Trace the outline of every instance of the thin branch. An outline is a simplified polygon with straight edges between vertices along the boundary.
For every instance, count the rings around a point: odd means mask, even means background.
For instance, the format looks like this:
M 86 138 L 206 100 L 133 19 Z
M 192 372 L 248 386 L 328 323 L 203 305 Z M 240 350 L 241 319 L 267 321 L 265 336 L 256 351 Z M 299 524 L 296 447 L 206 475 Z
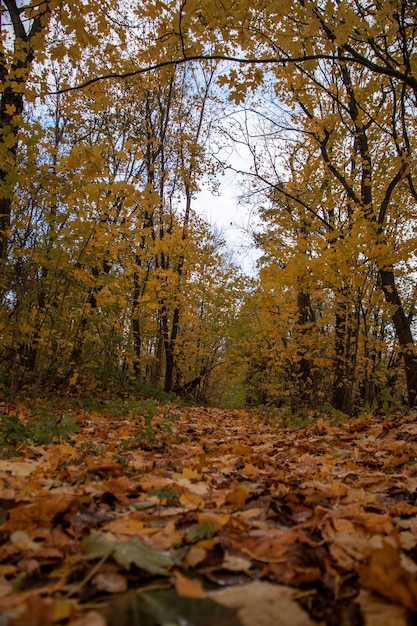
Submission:
M 73 86 L 50 92 L 50 95 L 54 95 L 82 89 L 103 80 L 116 79 L 123 79 L 148 73 L 160 69 L 168 67 L 181 65 L 192 62 L 201 61 L 222 61 L 244 65 L 272 65 L 277 64 L 282 65 L 302 63 L 308 61 L 328 60 L 360 64 L 375 73 L 391 76 L 417 90 L 417 79 L 402 72 L 388 67 L 382 67 L 360 55 L 355 53 L 354 49 L 349 47 L 349 51 L 352 56 L 346 56 L 338 54 L 315 54 L 298 57 L 289 58 L 277 57 L 237 57 L 224 54 L 193 55 L 162 61 L 127 72 L 113 72 L 92 78 Z

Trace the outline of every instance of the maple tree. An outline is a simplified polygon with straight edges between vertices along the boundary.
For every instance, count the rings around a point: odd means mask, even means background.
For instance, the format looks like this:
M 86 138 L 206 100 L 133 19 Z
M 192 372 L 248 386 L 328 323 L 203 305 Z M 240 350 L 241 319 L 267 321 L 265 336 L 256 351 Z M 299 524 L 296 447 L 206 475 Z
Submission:
M 346 195 L 345 186 L 354 196 L 355 174 L 359 168 L 356 150 L 349 151 L 346 119 L 342 119 L 341 127 L 335 126 L 338 117 L 331 99 L 326 110 L 326 101 L 321 94 L 315 113 L 299 117 L 300 113 L 284 113 L 278 105 L 275 119 L 273 109 L 258 113 L 268 124 L 260 131 L 253 123 L 251 131 L 237 122 L 227 134 L 237 136 L 246 133 L 245 141 L 251 150 L 253 160 L 249 196 L 260 195 L 268 207 L 261 209 L 260 216 L 265 224 L 265 231 L 254 234 L 257 244 L 263 251 L 261 277 L 265 290 L 264 305 L 273 317 L 282 316 L 281 331 L 270 329 L 269 334 L 279 333 L 284 344 L 269 360 L 290 358 L 295 388 L 302 387 L 303 393 L 295 392 L 299 400 L 312 387 L 317 400 L 317 380 L 327 376 L 321 366 L 327 361 L 327 372 L 333 358 L 333 394 L 328 388 L 324 396 L 336 408 L 350 414 L 353 406 L 372 400 L 372 394 L 384 381 L 375 369 L 374 355 L 381 350 L 376 345 L 384 336 L 368 332 L 381 314 L 381 333 L 386 333 L 389 310 L 375 293 L 384 283 L 378 279 L 378 268 L 382 265 L 387 273 L 387 250 L 397 261 L 397 276 L 407 300 L 412 306 L 414 285 L 405 278 L 401 263 L 406 262 L 408 268 L 413 268 L 413 256 L 408 254 L 414 244 L 414 235 L 405 217 L 411 218 L 413 202 L 404 198 L 404 186 L 400 186 L 401 203 L 394 196 L 385 227 L 378 226 L 378 237 L 373 229 L 373 218 L 369 215 L 364 219 L 359 193 L 354 201 Z M 390 194 L 401 179 L 397 175 L 393 159 L 393 175 L 384 162 L 378 161 L 377 148 L 372 148 L 373 167 L 372 178 L 377 189 L 386 179 Z M 326 121 L 319 127 L 319 119 L 327 120 L 335 135 L 331 146 L 332 167 L 346 185 L 341 185 L 322 159 L 319 132 L 326 136 Z M 296 315 L 298 320 L 298 335 L 296 339 L 291 321 Z M 388 158 L 388 142 L 383 144 L 383 160 Z M 351 152 L 353 174 L 349 172 L 349 156 Z M 393 303 L 384 289 L 388 304 Z M 311 103 L 314 96 L 307 91 Z M 371 118 L 372 113 L 369 106 L 367 112 Z M 264 138 L 259 146 L 260 134 Z M 323 317 L 324 306 L 328 309 Z M 290 115 L 294 121 L 289 125 Z
M 407 3 L 368 4 L 344 2 L 335 7 L 293 1 L 276 5 L 246 2 L 236 7 L 191 1 L 159 4 L 90 6 L 88 15 L 57 3 L 17 7 L 12 3 L 4 3 L 4 94 L 18 98 L 20 111 L 24 101 L 53 90 L 59 103 L 54 143 L 61 140 L 61 147 L 41 147 L 59 169 L 61 183 L 67 178 L 74 189 L 84 188 L 84 203 L 92 207 L 98 200 L 103 215 L 85 219 L 85 208 L 78 213 L 76 194 L 60 201 L 68 204 L 68 221 L 61 228 L 63 239 L 78 243 L 71 254 L 80 288 L 73 332 L 68 334 L 68 319 L 64 323 L 66 363 L 55 365 L 67 381 L 76 381 L 81 360 L 97 361 L 92 328 L 109 325 L 100 335 L 115 338 L 106 348 L 127 373 L 133 363 L 136 377 L 144 376 L 169 390 L 189 384 L 208 368 L 204 365 L 183 381 L 175 365 L 184 284 L 181 245 L 186 245 L 190 203 L 207 160 L 197 143 L 203 139 L 205 113 L 215 72 L 213 61 L 228 60 L 217 81 L 236 103 L 272 77 L 280 98 L 297 116 L 314 157 L 302 166 L 321 175 L 321 185 L 328 185 L 327 203 L 321 210 L 335 215 L 336 200 L 346 203 L 345 216 L 337 225 L 319 215 L 305 228 L 308 247 L 323 225 L 328 231 L 328 244 L 311 245 L 311 253 L 343 263 L 344 236 L 337 231 L 346 227 L 352 249 L 346 248 L 345 257 L 353 254 L 356 236 L 373 243 L 367 251 L 379 278 L 371 270 L 363 286 L 367 294 L 381 286 L 388 306 L 381 308 L 381 328 L 386 329 L 386 312 L 390 309 L 404 364 L 410 405 L 414 402 L 416 366 L 412 330 L 412 314 L 404 301 L 413 297 L 402 278 L 400 263 L 410 263 L 413 238 L 404 225 L 412 213 L 415 197 L 412 168 L 415 85 L 413 76 L 414 22 Z M 330 290 L 334 298 L 333 375 L 332 404 L 350 414 L 358 394 L 373 401 L 369 389 L 380 386 L 380 373 L 370 375 L 373 349 L 369 344 L 370 318 L 363 315 L 364 307 L 372 308 L 357 291 L 362 276 L 359 256 L 355 262 L 355 279 L 346 276 Z M 24 277 L 21 268 L 24 255 L 16 246 L 20 261 L 6 268 L 5 297 L 20 302 L 34 272 L 42 276 L 38 307 L 31 304 L 30 320 L 18 320 L 29 341 L 14 332 L 7 359 L 11 364 L 22 358 L 27 369 L 34 372 L 41 324 L 52 312 L 44 287 L 53 286 L 51 270 L 42 262 Z M 298 317 L 297 340 L 293 332 L 292 378 L 300 383 L 307 404 L 318 400 L 317 371 L 310 357 L 312 298 L 304 280 L 296 293 Z M 17 116 L 4 138 L 12 181 L 24 171 L 16 160 L 19 131 L 28 156 L 23 158 L 28 189 L 38 175 L 30 167 L 44 128 L 24 132 L 25 117 Z M 152 212 L 133 210 L 127 220 L 127 190 L 135 186 L 126 169 L 137 145 L 147 146 L 136 163 L 141 163 L 142 203 L 153 207 Z M 82 146 L 72 121 L 72 146 L 65 146 L 66 154 L 52 154 L 63 149 L 60 112 L 70 106 L 83 118 L 88 136 Z M 301 207 L 304 184 L 290 168 L 294 189 L 286 181 L 284 197 Z M 120 304 L 132 302 L 129 324 L 125 307 L 115 323 L 122 274 L 133 280 L 133 292 L 124 290 Z M 9 229 L 13 185 L 5 184 L 4 236 Z M 380 162 L 371 151 L 378 145 L 382 154 L 384 140 L 395 160 Z M 185 210 L 180 218 L 172 208 L 172 201 L 181 187 Z M 393 203 L 406 190 L 402 216 L 391 215 Z M 177 235 L 171 239 L 176 252 L 158 248 L 157 239 L 167 243 L 176 222 Z M 12 88 L 12 69 L 21 62 L 20 89 Z M 407 238 L 407 249 L 387 262 L 399 240 Z M 126 140 L 136 125 L 125 112 L 137 110 L 135 144 Z M 204 81 L 187 93 L 189 79 L 199 71 Z M 349 171 L 338 161 L 346 150 L 352 151 Z M 139 247 L 132 253 L 132 231 L 134 221 Z M 194 116 L 186 113 L 187 103 L 197 105 Z M 101 168 L 111 174 L 99 181 L 96 172 Z M 103 302 L 111 303 L 114 310 L 103 315 Z M 312 215 L 313 194 L 304 208 Z M 211 61 L 197 70 L 196 59 Z M 124 272 L 119 271 L 120 254 L 124 259 Z M 320 198 L 320 187 L 308 191 Z M 147 289 L 157 296 L 147 302 Z M 22 44 L 27 56 L 18 59 Z M 126 323 L 133 335 L 127 340 Z M 47 179 L 47 166 L 45 161 L 42 174 Z M 179 138 L 170 129 L 175 123 Z M 129 90 L 140 84 L 138 94 Z M 27 197 L 33 202 L 33 187 Z M 118 259 L 110 259 L 110 248 Z M 164 168 L 172 167 L 171 178 Z M 84 251 L 80 241 L 89 242 Z M 164 295 L 169 282 L 169 299 Z
M 353 395 L 356 377 L 360 388 L 355 391 L 370 400 L 369 391 L 382 383 L 377 371 L 369 378 L 373 350 L 367 343 L 372 322 L 363 312 L 373 310 L 364 299 L 375 287 L 381 289 L 387 302 L 381 311 L 383 317 L 390 311 L 404 366 L 409 404 L 414 405 L 417 372 L 413 331 L 414 284 L 404 276 L 405 267 L 412 272 L 414 267 L 414 224 L 413 142 L 409 134 L 415 124 L 415 95 L 409 60 L 413 54 L 415 24 L 405 5 L 398 3 L 382 7 L 339 5 L 332 15 L 313 3 L 303 5 L 292 3 L 291 17 L 279 16 L 283 28 L 276 32 L 262 13 L 247 13 L 247 23 L 241 28 L 249 32 L 256 25 L 258 52 L 270 48 L 284 55 L 282 64 L 277 57 L 268 68 L 268 73 L 251 68 L 245 81 L 236 86 L 237 73 L 233 68 L 226 79 L 235 101 L 242 101 L 248 88 L 265 80 L 270 87 L 266 97 L 270 107 L 258 113 L 270 126 L 264 128 L 265 140 L 257 150 L 258 133 L 239 120 L 227 136 L 236 134 L 246 143 L 253 162 L 251 177 L 258 189 L 268 189 L 267 202 L 277 204 L 275 220 L 281 223 L 278 241 L 270 241 L 271 213 L 265 213 L 267 231 L 259 243 L 276 261 L 275 280 L 300 285 L 296 296 L 299 325 L 299 351 L 292 356 L 291 377 L 299 377 L 303 393 L 315 388 L 314 363 L 323 359 L 307 348 L 315 342 L 310 326 L 317 324 L 310 304 L 315 275 L 320 276 L 315 288 L 327 289 L 329 301 L 334 307 L 334 356 L 332 404 L 350 414 L 358 399 Z M 374 60 L 406 66 L 405 74 L 376 67 Z M 377 16 L 386 19 L 389 36 L 373 18 Z M 358 361 L 363 325 L 365 360 Z M 254 39 L 246 41 L 243 34 L 244 49 L 252 50 Z M 291 332 L 288 326 L 282 330 L 284 339 Z M 288 241 L 295 240 L 293 253 Z M 278 142 L 285 142 L 281 151 Z M 400 52 L 400 40 L 405 43 Z M 293 222 L 288 225 L 288 213 Z
M 199 96 L 198 69 L 194 74 L 186 70 L 178 76 L 172 74 L 166 88 L 151 81 L 127 84 L 111 92 L 69 96 L 67 102 L 60 97 L 52 103 L 49 112 L 50 126 L 45 129 L 35 120 L 29 132 L 39 132 L 39 142 L 23 160 L 35 159 L 43 178 L 40 187 L 37 181 L 16 188 L 17 199 L 23 205 L 27 197 L 30 212 L 16 216 L 12 240 L 17 260 L 11 265 L 14 275 L 4 313 L 13 321 L 7 341 L 14 377 L 30 372 L 41 384 L 75 383 L 86 375 L 113 385 L 118 377 L 120 389 L 127 384 L 134 370 L 135 375 L 167 390 L 187 384 L 175 362 L 181 345 L 182 372 L 190 370 L 190 377 L 208 378 L 216 360 L 212 354 L 209 364 L 195 362 L 196 355 L 207 350 L 203 338 L 192 327 L 210 324 L 219 316 L 214 309 L 206 321 L 207 311 L 227 283 L 231 289 L 229 299 L 233 299 L 232 281 L 225 276 L 231 269 L 222 262 L 221 242 L 216 244 L 205 223 L 194 214 L 192 204 L 203 156 L 198 140 L 206 95 Z M 190 305 L 204 279 L 206 296 L 201 307 Z M 200 347 L 195 351 L 192 341 L 183 342 L 182 332 L 190 334 Z M 186 345 L 195 363 L 196 371 L 188 366 Z M 219 328 L 208 341 L 219 341 L 223 328 Z M 196 91 L 191 93 L 188 83 L 195 76 Z M 20 346 L 15 352 L 12 347 L 17 337 Z M 206 276 L 208 265 L 213 267 L 210 278 Z M 182 314 L 186 309 L 188 318 L 182 322 Z
M 0 174 L 1 189 L 0 226 L 1 237 L 0 258 L 4 260 L 10 226 L 11 207 L 14 185 L 17 179 L 16 162 L 16 151 L 19 132 L 22 127 L 25 102 L 31 102 L 39 94 L 46 91 L 45 73 L 39 72 L 36 81 L 33 70 L 34 64 L 40 66 L 51 55 L 59 59 L 65 40 L 65 53 L 75 64 L 81 60 L 81 50 L 93 45 L 102 37 L 110 37 L 112 25 L 107 18 L 111 3 L 90 2 L 88 13 L 83 10 L 83 3 L 74 2 L 70 5 L 52 0 L 47 0 L 37 3 L 18 3 L 14 0 L 5 0 L 1 5 L 1 19 L 0 80 L 2 86 L 0 108 L 2 163 Z M 60 27 L 56 27 L 58 14 Z
M 215 168 L 208 162 L 204 147 L 207 137 L 205 119 L 215 68 L 210 64 L 199 64 L 110 85 L 97 85 L 71 93 L 64 86 L 90 72 L 98 55 L 104 54 L 109 63 L 124 63 L 147 55 L 146 44 L 130 26 L 131 11 L 108 4 L 102 17 L 79 23 L 56 4 L 43 52 L 40 47 L 26 95 L 28 102 L 39 84 L 41 100 L 29 106 L 20 128 L 19 143 L 14 149 L 14 168 L 18 174 L 12 197 L 13 220 L 4 274 L 4 350 L 6 379 L 15 389 L 31 381 L 39 388 L 82 385 L 84 389 L 98 384 L 124 391 L 133 379 L 149 381 L 155 386 L 188 394 L 190 390 L 203 396 L 212 371 L 222 359 L 228 324 L 218 323 L 237 294 L 239 280 L 229 279 L 228 274 L 237 270 L 223 257 L 221 241 L 216 246 L 207 226 L 196 217 L 191 205 L 203 173 L 206 179 Z M 115 42 L 129 41 L 129 49 L 118 55 Z M 206 295 L 198 305 L 199 283 L 206 280 Z M 82 61 L 75 41 L 79 39 L 85 48 Z M 218 314 L 213 303 L 222 301 Z M 207 267 L 214 268 L 208 279 Z

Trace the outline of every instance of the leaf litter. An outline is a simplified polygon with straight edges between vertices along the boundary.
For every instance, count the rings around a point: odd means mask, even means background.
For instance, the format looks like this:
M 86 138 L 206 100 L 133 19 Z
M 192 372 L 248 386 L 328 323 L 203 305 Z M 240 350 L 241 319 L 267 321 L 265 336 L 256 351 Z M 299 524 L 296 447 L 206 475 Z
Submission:
M 67 441 L 42 445 L 16 444 L 17 456 L 0 460 L 0 626 L 99 626 L 147 624 L 236 625 L 326 625 L 405 626 L 417 618 L 417 429 L 413 414 L 377 418 L 370 415 L 337 425 L 321 416 L 302 428 L 286 428 L 256 412 L 188 407 L 172 409 L 162 406 L 153 421 L 153 434 L 149 441 L 140 437 L 143 419 L 135 413 L 120 417 L 81 410 L 75 416 L 79 430 L 70 434 Z M 164 427 L 170 410 L 169 428 Z

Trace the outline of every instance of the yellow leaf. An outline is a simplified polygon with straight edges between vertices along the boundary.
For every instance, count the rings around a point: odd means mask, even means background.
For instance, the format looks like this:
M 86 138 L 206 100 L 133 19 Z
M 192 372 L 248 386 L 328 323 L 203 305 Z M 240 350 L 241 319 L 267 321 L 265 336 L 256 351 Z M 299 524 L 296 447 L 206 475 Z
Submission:
M 193 493 L 186 493 L 182 494 L 179 500 L 180 502 L 185 508 L 193 510 L 196 509 L 201 508 L 205 505 L 205 501 L 202 497 L 197 494 Z
M 182 472 L 182 477 L 186 479 L 191 480 L 193 479 L 198 480 L 201 478 L 201 474 L 198 471 L 198 470 L 185 467 Z
M 230 491 L 226 498 L 226 502 L 238 508 L 242 508 L 244 505 L 249 495 L 249 491 L 247 487 L 243 484 L 239 484 L 231 491 Z
M 231 516 L 230 514 L 220 514 L 203 512 L 198 514 L 198 521 L 199 525 L 206 524 L 213 526 L 217 529 L 221 528 L 227 524 L 230 520 Z
M 53 613 L 52 622 L 55 623 L 60 622 L 64 620 L 69 620 L 73 615 L 75 610 L 74 605 L 70 600 L 63 598 L 55 598 L 53 606 Z
M 74 386 L 76 384 L 79 377 L 79 373 L 77 372 L 75 372 L 71 378 L 70 377 L 69 384 L 70 386 Z
M 117 534 L 122 534 L 134 536 L 140 534 L 140 532 L 144 527 L 144 523 L 138 519 L 132 518 L 121 518 L 110 522 L 105 526 L 106 530 L 113 532 Z
M 212 539 L 208 539 L 202 540 L 196 543 L 195 546 L 202 549 L 207 550 L 207 551 L 212 549 L 218 542 L 218 540 L 214 538 Z

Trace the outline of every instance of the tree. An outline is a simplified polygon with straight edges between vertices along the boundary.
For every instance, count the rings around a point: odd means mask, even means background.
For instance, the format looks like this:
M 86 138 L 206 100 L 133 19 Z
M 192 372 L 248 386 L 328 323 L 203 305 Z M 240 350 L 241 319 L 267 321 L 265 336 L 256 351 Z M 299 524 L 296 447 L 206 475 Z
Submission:
M 324 171 L 312 202 L 308 195 L 308 184 L 299 181 L 290 168 L 293 183 L 280 184 L 280 176 L 274 177 L 261 171 L 259 155 L 255 155 L 253 172 L 262 185 L 268 185 L 288 201 L 294 201 L 312 216 L 319 216 L 328 232 L 332 247 L 341 246 L 347 241 L 377 268 L 378 282 L 391 312 L 403 359 L 410 405 L 414 404 L 416 394 L 417 364 L 411 326 L 412 318 L 404 308 L 393 259 L 407 262 L 407 249 L 401 258 L 395 251 L 402 237 L 410 241 L 410 233 L 393 225 L 403 223 L 404 214 L 397 210 L 399 194 L 407 197 L 401 203 L 410 217 L 414 214 L 413 147 L 410 132 L 415 125 L 415 94 L 410 60 L 414 50 L 415 22 L 407 4 L 399 3 L 384 7 L 339 2 L 333 16 L 324 13 L 320 4 L 294 2 L 290 18 L 277 17 L 281 28 L 277 30 L 273 17 L 267 24 L 266 13 L 247 12 L 247 21 L 242 29 L 248 33 L 256 28 L 257 37 L 246 41 L 243 34 L 243 48 L 249 52 L 256 48 L 259 62 L 263 62 L 262 52 L 269 48 L 279 54 L 273 63 L 268 77 L 275 76 L 276 96 L 286 103 L 288 110 L 297 120 L 298 127 L 304 134 L 313 167 L 305 161 L 301 166 L 317 179 L 317 172 Z M 362 303 L 353 289 L 351 297 L 348 276 L 339 289 L 338 306 L 335 319 L 336 331 L 335 391 L 333 401 L 337 408 L 349 409 L 352 403 L 344 381 L 351 380 L 355 368 L 358 325 Z M 250 68 L 247 80 L 235 87 L 236 71 L 230 70 L 228 82 L 235 100 L 241 100 L 247 88 L 262 81 L 265 75 Z M 329 179 L 332 179 L 332 191 L 346 207 L 342 214 L 329 197 Z M 345 224 L 333 224 L 336 210 L 343 215 Z M 327 196 L 328 208 L 319 197 L 324 191 Z M 239 30 L 225 23 L 218 29 Z M 368 243 L 366 249 L 357 241 L 358 236 Z M 382 29 L 377 16 L 385 18 Z M 324 206 L 325 217 L 317 208 Z M 385 69 L 376 64 L 382 61 Z M 352 304 L 347 308 L 348 297 Z
M 148 378 L 167 389 L 191 384 L 211 368 L 202 357 L 194 372 L 183 362 L 187 319 L 188 290 L 196 287 L 193 275 L 197 251 L 210 263 L 217 256 L 204 243 L 207 234 L 193 214 L 192 201 L 207 162 L 204 120 L 214 79 L 214 64 L 197 65 L 195 60 L 227 61 L 217 82 L 237 104 L 264 83 L 273 83 L 274 99 L 284 102 L 298 136 L 287 158 L 283 176 L 280 159 L 266 172 L 253 145 L 255 178 L 268 189 L 267 201 L 281 217 L 273 216 L 277 237 L 287 237 L 277 257 L 283 264 L 273 259 L 277 245 L 263 242 L 265 255 L 261 289 L 268 329 L 280 328 L 285 365 L 278 368 L 303 389 L 303 403 L 316 398 L 322 346 L 328 341 L 332 363 L 332 403 L 350 413 L 356 399 L 379 378 L 375 347 L 385 332 L 385 353 L 393 347 L 394 327 L 404 365 L 410 405 L 416 398 L 417 367 L 412 324 L 415 291 L 405 273 L 413 269 L 414 223 L 417 197 L 415 182 L 415 120 L 417 85 L 414 68 L 416 21 L 411 3 L 401 0 L 385 3 L 348 0 L 331 3 L 295 0 L 277 3 L 246 0 L 238 5 L 194 0 L 124 4 L 111 2 L 69 5 L 56 1 L 18 6 L 12 0 L 3 2 L 1 99 L 2 151 L 0 221 L 5 317 L 14 323 L 7 335 L 7 360 L 38 374 L 40 361 L 51 364 L 59 349 L 65 356 L 57 367 L 68 382 L 108 355 L 116 370 Z M 267 304 L 273 272 L 277 279 L 293 280 L 295 289 L 277 290 L 280 312 L 285 308 L 281 299 L 290 295 L 286 330 Z M 47 91 L 55 93 L 54 124 L 47 129 L 43 120 L 32 123 L 29 102 L 39 96 L 32 111 L 49 106 Z M 331 319 L 324 315 L 320 289 L 329 296 Z M 194 303 L 193 320 L 207 319 Z
M 68 59 L 75 64 L 81 65 L 81 50 L 94 45 L 101 37 L 106 38 L 111 36 L 113 24 L 108 18 L 112 5 L 111 0 L 90 2 L 87 13 L 82 2 L 63 3 L 58 0 L 44 0 L 37 2 L 18 3 L 14 0 L 2 0 L 0 8 L 0 76 L 1 88 L 0 111 L 0 140 L 2 163 L 0 170 L 0 260 L 4 261 L 10 226 L 12 195 L 17 178 L 16 163 L 16 149 L 23 120 L 22 116 L 25 102 L 30 102 L 38 95 L 47 91 L 47 84 L 41 70 L 43 61 L 57 58 L 62 60 L 63 48 Z M 51 28 L 56 30 L 51 38 Z
M 203 122 L 213 73 L 210 68 L 197 67 L 166 71 L 162 81 L 151 75 L 145 80 L 132 79 L 103 90 L 99 85 L 79 93 L 57 94 L 46 101 L 40 111 L 35 107 L 25 115 L 15 168 L 27 171 L 16 186 L 12 204 L 13 217 L 10 253 L 6 267 L 11 278 L 7 285 L 4 313 L 11 323 L 4 334 L 8 366 L 16 386 L 34 376 L 39 385 L 102 385 L 111 388 L 119 380 L 125 388 L 130 377 L 143 378 L 170 391 L 174 385 L 186 384 L 177 362 L 180 352 L 182 373 L 206 384 L 216 358 L 209 363 L 178 347 L 186 343 L 181 333 L 189 331 L 190 315 L 186 324 L 181 320 L 198 282 L 197 264 L 217 265 L 217 248 L 205 243 L 210 238 L 208 226 L 196 218 L 191 205 L 203 171 L 205 131 Z M 71 64 L 62 63 L 53 67 L 57 88 L 71 71 Z M 227 280 L 221 272 L 222 280 L 213 286 L 206 308 Z M 194 317 L 201 318 L 201 311 L 190 304 Z M 207 311 L 200 323 L 210 328 Z M 221 344 L 222 333 L 212 328 Z

